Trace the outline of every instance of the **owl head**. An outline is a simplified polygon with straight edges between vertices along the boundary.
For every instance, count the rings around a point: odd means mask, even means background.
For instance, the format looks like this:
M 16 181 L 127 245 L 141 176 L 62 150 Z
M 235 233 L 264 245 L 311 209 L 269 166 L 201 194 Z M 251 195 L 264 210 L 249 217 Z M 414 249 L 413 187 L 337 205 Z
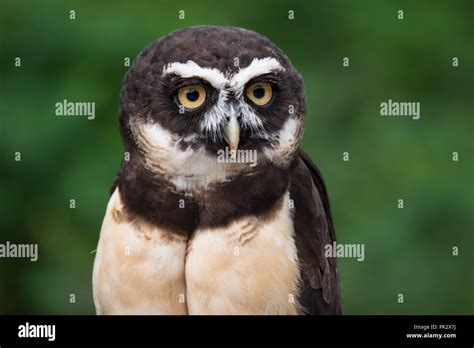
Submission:
M 120 114 L 120 128 L 126 150 L 134 160 L 140 162 L 146 170 L 167 179 L 179 188 L 187 189 L 191 186 L 202 185 L 229 180 L 233 176 L 258 170 L 269 165 L 288 167 L 297 150 L 302 134 L 306 103 L 302 78 L 285 54 L 267 38 L 255 32 L 234 27 L 200 26 L 178 30 L 152 43 L 139 54 L 125 77 L 121 93 Z M 253 163 L 246 163 L 251 158 Z

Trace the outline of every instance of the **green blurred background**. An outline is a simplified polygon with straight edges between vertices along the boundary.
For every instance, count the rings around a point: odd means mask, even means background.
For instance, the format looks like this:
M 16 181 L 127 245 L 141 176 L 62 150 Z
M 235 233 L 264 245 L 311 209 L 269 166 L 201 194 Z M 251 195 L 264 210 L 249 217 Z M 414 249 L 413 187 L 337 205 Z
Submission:
M 365 262 L 340 258 L 339 263 L 344 308 L 346 314 L 461 314 L 474 312 L 473 173 L 473 23 L 474 1 L 248 1 L 2 1 L 0 7 L 0 157 L 0 242 L 39 243 L 39 260 L 0 259 L 0 314 L 94 314 L 91 285 L 91 273 L 101 222 L 109 196 L 109 188 L 121 162 L 123 150 L 118 130 L 118 106 L 121 81 L 128 68 L 124 66 L 124 57 L 133 58 L 153 40 L 178 28 L 201 24 L 241 26 L 264 34 L 284 50 L 304 77 L 308 100 L 308 110 L 303 146 L 320 167 L 327 182 L 339 243 L 365 243 Z M 388 100 L 421 102 L 421 119 L 380 117 L 379 104 Z M 63 100 L 96 102 L 96 118 L 55 116 L 55 103 Z M 14 67 L 14 57 L 22 57 L 22 67 Z M 350 57 L 350 67 L 342 67 L 342 57 Z M 405 209 L 397 209 L 398 198 L 404 199 Z M 348 163 L 341 159 L 345 150 L 351 155 Z M 76 10 L 76 20 L 69 20 L 69 10 Z M 288 20 L 288 10 L 295 10 L 295 20 Z M 459 57 L 459 67 L 452 67 L 452 57 Z M 76 199 L 76 209 L 69 209 L 69 199 Z M 459 162 L 452 162 L 453 151 L 459 152 Z M 185 20 L 178 19 L 178 10 L 185 10 Z M 21 152 L 21 163 L 14 160 L 14 152 Z M 453 245 L 459 247 L 459 256 L 452 256 Z M 404 304 L 397 303 L 398 293 L 404 294 Z M 397 19 L 397 12 L 404 10 L 404 20 Z M 70 294 L 76 294 L 76 303 L 70 303 Z

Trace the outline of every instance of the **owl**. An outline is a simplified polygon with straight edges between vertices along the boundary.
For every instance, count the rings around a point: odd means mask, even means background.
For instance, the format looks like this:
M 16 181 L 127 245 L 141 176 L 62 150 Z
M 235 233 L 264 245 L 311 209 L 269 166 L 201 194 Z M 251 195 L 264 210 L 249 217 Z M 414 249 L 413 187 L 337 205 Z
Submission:
M 162 314 L 166 315 L 219 314 L 342 314 L 336 259 L 325 256 L 325 246 L 334 243 L 335 237 L 327 191 L 319 169 L 300 148 L 306 110 L 306 99 L 302 78 L 285 54 L 267 38 L 255 32 L 235 27 L 201 26 L 182 29 L 154 41 L 138 55 L 124 79 L 120 97 L 120 131 L 126 154 L 114 182 L 101 229 L 93 271 L 94 303 L 98 314 Z

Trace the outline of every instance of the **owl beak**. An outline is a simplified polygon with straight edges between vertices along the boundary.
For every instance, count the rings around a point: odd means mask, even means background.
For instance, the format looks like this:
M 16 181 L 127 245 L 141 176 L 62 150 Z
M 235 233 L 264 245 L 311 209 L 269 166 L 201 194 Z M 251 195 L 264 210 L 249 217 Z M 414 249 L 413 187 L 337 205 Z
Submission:
M 240 138 L 240 128 L 239 124 L 235 115 L 232 115 L 229 120 L 224 130 L 224 138 L 228 144 L 230 149 L 230 151 L 231 159 L 236 160 L 237 150 Z

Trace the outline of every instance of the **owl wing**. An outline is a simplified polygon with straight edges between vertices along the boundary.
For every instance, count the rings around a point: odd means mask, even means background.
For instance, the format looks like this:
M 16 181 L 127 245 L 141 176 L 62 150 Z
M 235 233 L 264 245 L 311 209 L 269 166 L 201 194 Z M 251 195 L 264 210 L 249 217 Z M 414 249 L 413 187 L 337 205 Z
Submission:
M 301 280 L 301 290 L 299 300 L 306 314 L 342 314 L 342 308 L 340 297 L 339 277 L 335 258 L 325 257 L 325 245 L 335 242 L 335 235 L 326 188 L 320 172 L 309 156 L 300 149 L 294 170 L 291 179 L 291 197 L 294 203 L 294 217 L 295 241 L 298 252 Z

